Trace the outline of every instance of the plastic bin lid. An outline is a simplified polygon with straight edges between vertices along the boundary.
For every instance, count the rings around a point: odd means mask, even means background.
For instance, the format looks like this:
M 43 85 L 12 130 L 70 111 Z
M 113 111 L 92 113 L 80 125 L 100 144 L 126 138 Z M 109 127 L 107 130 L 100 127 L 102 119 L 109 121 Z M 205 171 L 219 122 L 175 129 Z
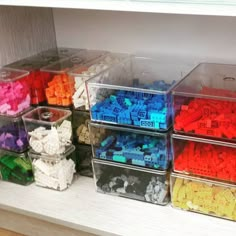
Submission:
M 13 82 L 22 78 L 28 75 L 30 73 L 28 72 L 23 70 L 19 70 L 8 68 L 1 68 L 0 71 L 0 82 L 2 83 L 6 83 Z
M 93 50 L 86 50 L 84 49 L 73 55 L 70 57 L 60 60 L 59 61 L 45 67 L 41 68 L 41 71 L 53 73 L 65 73 L 70 70 L 76 67 L 88 62 L 101 56 L 107 53 L 105 51 Z
M 71 116 L 72 112 L 69 110 L 60 109 L 49 107 L 38 107 L 27 113 L 22 116 L 23 120 L 24 120 L 32 122 L 37 123 L 37 122 L 41 124 L 43 123 L 52 125 L 62 121 L 70 116 Z
M 72 56 L 82 50 L 83 49 L 75 48 L 58 47 L 54 47 L 56 48 L 51 48 L 47 50 L 40 52 L 39 55 L 40 55 L 44 58 L 51 59 L 56 58 L 61 59 Z
M 30 72 L 30 71 L 37 70 L 38 70 L 44 66 L 49 65 L 47 64 L 52 63 L 48 58 L 44 57 L 40 54 L 37 54 L 32 56 L 12 63 L 7 65 L 6 67 L 10 68 L 26 70 Z M 55 58 L 54 57 L 53 62 L 55 62 L 55 60 L 59 60 L 59 58 Z
M 130 57 L 131 57 L 131 55 L 126 53 L 112 53 L 110 52 L 98 58 L 96 58 L 77 67 L 72 69 L 68 74 L 72 76 L 76 76 L 81 75 L 84 77 L 90 78 L 94 76 L 95 75 L 86 75 L 81 72 L 81 68 L 82 69 L 86 68 L 86 72 L 88 68 L 94 65 L 103 63 L 106 64 L 106 60 L 111 60 L 110 65 L 108 62 L 107 65 L 108 67 L 112 66 L 112 65 L 120 62 Z M 107 69 L 106 67 L 105 69 L 103 69 L 97 73 L 95 74 L 97 74 Z
M 227 99 L 236 100 L 236 65 L 219 64 L 209 63 L 201 63 L 190 72 L 173 90 L 173 94 L 191 97 L 197 97 L 219 99 Z

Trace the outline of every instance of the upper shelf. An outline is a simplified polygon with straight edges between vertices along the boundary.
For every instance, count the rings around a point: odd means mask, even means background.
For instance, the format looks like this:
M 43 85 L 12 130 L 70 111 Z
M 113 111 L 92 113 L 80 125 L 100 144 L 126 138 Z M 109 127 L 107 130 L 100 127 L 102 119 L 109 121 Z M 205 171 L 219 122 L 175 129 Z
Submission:
M 32 0 L 0 0 L 0 5 L 17 6 L 47 7 L 54 8 L 62 8 L 81 9 L 104 10 L 124 11 L 137 12 L 163 13 L 178 14 L 201 15 L 231 16 L 236 16 L 236 1 L 234 0 L 193 0 L 128 0 L 49 0 L 51 1 L 45 0 L 38 1 Z

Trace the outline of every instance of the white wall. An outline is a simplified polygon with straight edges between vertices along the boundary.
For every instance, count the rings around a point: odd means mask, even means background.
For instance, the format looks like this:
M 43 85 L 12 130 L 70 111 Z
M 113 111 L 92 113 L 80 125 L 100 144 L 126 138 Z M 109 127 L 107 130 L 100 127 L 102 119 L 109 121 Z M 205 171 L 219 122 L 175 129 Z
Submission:
M 169 58 L 175 59 L 175 57 L 185 58 L 186 61 L 211 61 L 236 62 L 236 17 L 228 17 L 176 15 L 164 14 L 137 13 L 102 11 L 75 10 L 64 9 L 54 9 L 53 12 L 58 46 L 64 46 L 105 49 L 117 51 L 125 51 L 135 53 L 145 52 L 169 55 Z
M 12 7 L 0 6 L 0 66 L 14 61 L 34 54 L 40 51 L 56 46 L 55 32 L 54 27 L 52 11 L 51 9 L 43 8 Z

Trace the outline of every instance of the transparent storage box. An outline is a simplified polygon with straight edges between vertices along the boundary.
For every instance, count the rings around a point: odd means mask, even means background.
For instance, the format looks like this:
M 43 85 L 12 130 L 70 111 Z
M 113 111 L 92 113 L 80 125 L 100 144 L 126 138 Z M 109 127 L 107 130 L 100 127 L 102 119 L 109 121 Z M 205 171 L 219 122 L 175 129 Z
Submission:
M 236 183 L 236 144 L 234 143 L 225 142 L 188 136 L 174 134 L 172 135 L 173 153 L 173 167 L 175 172 L 195 175 L 233 182 Z
M 87 111 L 77 110 L 73 110 L 73 119 L 72 126 L 73 124 L 74 141 L 75 143 L 91 145 L 90 138 L 88 124 L 90 121 L 90 113 Z
M 92 121 L 98 121 L 108 123 L 117 124 L 142 128 L 158 130 L 167 130 L 172 124 L 171 113 L 171 89 L 175 86 L 177 80 L 181 78 L 181 72 L 177 65 L 165 64 L 153 59 L 140 57 L 132 57 L 119 63 L 100 73 L 89 80 L 86 83 Z
M 34 178 L 30 159 L 28 157 L 27 152 L 22 153 L 20 154 L 16 154 L 18 153 L 8 151 L 0 150 L 0 179 L 22 185 L 28 185 L 33 182 L 34 182 Z
M 166 171 L 154 171 L 148 170 L 144 168 L 136 168 L 129 166 L 121 164 L 114 164 L 107 162 L 94 159 L 93 160 L 94 178 L 97 191 L 101 193 L 109 194 L 133 199 L 151 203 L 161 205 L 167 205 L 169 201 L 169 179 Z
M 77 171 L 80 175 L 89 177 L 93 177 L 92 162 L 92 150 L 91 146 L 85 145 L 81 145 L 81 144 L 76 146 L 76 153 L 77 167 Z
M 236 139 L 236 121 L 235 117 L 236 109 L 236 66 L 234 65 L 218 64 L 204 63 L 199 65 L 188 74 L 173 90 L 174 128 L 175 132 L 194 134 L 216 138 Z
M 58 47 L 54 48 L 51 48 L 47 50 L 43 51 L 42 50 L 39 54 L 46 62 L 47 60 L 47 64 L 51 64 L 62 59 L 63 59 L 76 55 L 80 51 L 83 49 L 76 48 Z M 46 64 L 45 66 L 47 66 Z
M 89 110 L 89 104 L 87 96 L 85 82 L 92 77 L 107 69 L 113 65 L 118 63 L 128 58 L 129 56 L 128 54 L 120 53 L 108 53 L 108 54 L 77 67 L 77 68 L 69 72 L 69 74 L 74 80 L 74 93 L 72 97 L 73 103 L 75 109 L 84 110 Z
M 62 154 L 57 156 L 58 158 L 53 157 L 53 156 L 37 154 L 37 153 L 30 151 L 28 156 L 31 158 L 32 162 L 33 169 L 35 181 L 36 185 L 39 186 L 56 190 L 61 191 L 65 190 L 71 185 L 73 181 L 74 175 L 76 171 L 75 167 L 76 163 L 74 152 L 75 146 L 71 145 L 66 151 L 66 152 Z
M 68 75 L 69 70 L 71 70 L 83 64 L 101 56 L 105 54 L 105 51 L 88 50 L 80 50 L 77 54 L 65 59 L 59 61 L 48 66 L 41 68 L 41 72 L 49 75 L 49 78 L 47 82 L 45 92 L 47 100 L 48 105 L 60 106 L 64 107 L 68 107 L 72 105 L 72 97 L 74 93 L 75 89 L 75 85 L 74 78 Z
M 8 65 L 5 67 L 17 69 L 21 69 L 25 70 L 29 72 L 29 74 L 27 82 L 30 89 L 31 103 L 33 105 L 44 105 L 46 102 L 46 98 L 45 91 L 48 81 L 50 78 L 50 74 L 48 73 L 42 73 L 39 69 L 50 64 L 54 63 L 59 60 L 65 58 L 65 55 L 62 56 L 62 53 L 59 53 L 60 50 L 54 49 L 50 49 L 52 50 L 44 51 L 42 52 L 15 62 Z M 68 57 L 71 53 L 73 56 L 72 49 L 68 55 Z M 74 54 L 75 53 L 79 50 L 77 49 L 78 50 L 74 50 Z
M 0 115 L 0 149 L 3 149 L 12 151 L 20 153 L 25 151 L 27 150 L 29 145 L 28 140 L 28 136 L 21 115 L 13 116 Z
M 165 170 L 169 167 L 171 159 L 170 133 L 161 133 L 150 131 L 143 131 L 145 130 L 127 128 L 108 125 L 97 124 L 95 123 L 89 123 L 90 134 L 90 138 L 92 143 L 93 152 L 93 156 L 97 158 L 116 162 L 145 167 L 161 170 Z
M 19 114 L 30 107 L 30 90 L 27 82 L 28 80 L 28 74 L 30 74 L 26 71 L 7 68 L 1 68 L 0 71 L 0 114 L 7 115 L 11 115 L 13 116 Z
M 49 107 L 38 107 L 27 113 L 22 116 L 29 137 L 29 144 L 32 149 L 36 152 L 43 154 L 51 155 L 55 155 L 63 153 L 65 151 L 66 147 L 71 145 L 72 141 L 72 133 L 71 114 L 71 110 L 66 110 Z
M 236 194 L 236 185 L 229 184 L 221 182 L 213 181 L 201 178 L 192 177 L 184 175 L 171 173 L 171 196 L 172 206 L 176 208 L 185 210 L 204 214 L 214 216 L 231 220 L 236 221 Z

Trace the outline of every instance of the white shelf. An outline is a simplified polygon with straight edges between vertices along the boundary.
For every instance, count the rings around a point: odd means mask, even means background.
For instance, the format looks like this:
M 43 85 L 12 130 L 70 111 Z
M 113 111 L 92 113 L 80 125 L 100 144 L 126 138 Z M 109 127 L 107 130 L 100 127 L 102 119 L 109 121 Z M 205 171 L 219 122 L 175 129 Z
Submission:
M 0 209 L 5 210 L 33 218 L 34 218 L 70 228 L 100 235 L 132 235 L 136 236 L 141 235 L 163 235 L 168 236 L 179 235 L 204 236 L 213 234 L 218 235 L 236 236 L 236 231 L 235 222 L 225 220 L 207 216 L 174 209 L 170 206 L 159 206 L 147 203 L 107 195 L 95 192 L 93 180 L 85 177 L 80 177 L 68 190 L 61 192 L 37 187 L 33 184 L 26 187 L 5 182 L 0 182 Z
M 33 0 L 0 0 L 0 5 L 17 6 L 47 7 L 54 8 L 86 9 L 99 10 L 125 11 L 134 12 L 140 12 L 163 13 L 177 14 L 200 15 L 205 15 L 228 16 L 236 16 L 236 2 L 232 0 L 220 1 L 213 1 L 216 3 L 211 3 L 212 1 L 204 1 L 208 3 L 196 3 L 200 1 L 194 0 L 190 1 L 182 0 L 182 3 L 175 3 L 179 1 L 170 0 L 167 4 L 166 2 L 144 1 L 146 0 L 135 2 L 136 1 L 122 0 L 82 0 L 43 0 L 39 1 Z

